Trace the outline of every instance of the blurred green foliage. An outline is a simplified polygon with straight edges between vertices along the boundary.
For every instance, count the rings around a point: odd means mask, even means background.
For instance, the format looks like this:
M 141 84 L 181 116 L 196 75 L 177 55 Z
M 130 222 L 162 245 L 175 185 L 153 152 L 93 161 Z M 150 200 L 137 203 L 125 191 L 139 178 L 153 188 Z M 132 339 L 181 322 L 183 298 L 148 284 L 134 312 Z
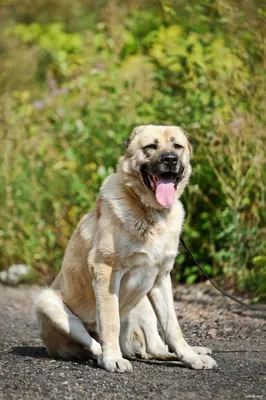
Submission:
M 123 143 L 135 125 L 148 123 L 181 125 L 195 141 L 193 163 L 194 170 L 190 185 L 183 198 L 187 212 L 184 237 L 195 255 L 211 276 L 220 276 L 240 289 L 252 292 L 256 300 L 266 296 L 266 223 L 265 88 L 264 82 L 265 50 L 264 34 L 266 14 L 259 3 L 251 0 L 243 2 L 224 0 L 180 1 L 107 1 L 77 0 L 75 4 L 67 0 L 37 0 L 33 3 L 7 0 L 1 7 L 0 81 L 1 89 L 0 133 L 1 137 L 0 162 L 0 194 L 2 201 L 0 212 L 0 265 L 3 269 L 16 262 L 29 264 L 40 281 L 50 281 L 60 267 L 65 246 L 80 217 L 93 207 L 100 185 L 105 177 L 115 170 L 117 160 L 123 153 Z M 176 278 L 193 284 L 201 275 L 183 251 L 177 258 Z

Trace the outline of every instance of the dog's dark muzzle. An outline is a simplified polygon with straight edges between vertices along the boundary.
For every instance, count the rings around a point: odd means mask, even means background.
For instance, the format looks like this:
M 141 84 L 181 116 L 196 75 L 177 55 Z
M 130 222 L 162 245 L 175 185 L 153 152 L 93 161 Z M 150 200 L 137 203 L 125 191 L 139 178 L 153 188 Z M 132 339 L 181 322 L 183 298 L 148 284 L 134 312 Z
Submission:
M 158 175 L 168 173 L 172 173 L 177 175 L 181 177 L 182 176 L 184 171 L 184 167 L 180 159 L 175 153 L 169 152 L 165 152 L 160 154 L 157 160 L 150 164 L 148 168 L 148 172 L 154 175 Z
M 164 152 L 159 155 L 157 159 L 150 163 L 142 165 L 141 170 L 145 184 L 150 188 L 150 181 L 149 176 L 154 177 L 158 177 L 162 176 L 171 178 L 173 181 L 176 187 L 178 183 L 182 180 L 184 172 L 184 167 L 182 162 L 178 156 L 174 153 L 170 152 Z
M 159 162 L 165 164 L 170 170 L 176 167 L 178 160 L 178 158 L 176 154 L 174 153 L 164 152 L 166 153 L 162 153 L 159 158 Z

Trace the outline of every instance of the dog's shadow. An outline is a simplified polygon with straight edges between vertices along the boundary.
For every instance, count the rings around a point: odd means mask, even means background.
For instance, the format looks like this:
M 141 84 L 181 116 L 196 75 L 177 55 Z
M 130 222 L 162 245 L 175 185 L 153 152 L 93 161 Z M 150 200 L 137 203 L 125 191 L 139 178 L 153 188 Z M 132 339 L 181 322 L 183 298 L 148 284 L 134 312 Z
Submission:
M 15 346 L 17 347 L 13 347 L 10 351 L 11 354 L 17 355 L 22 357 L 39 358 L 50 358 L 45 347 L 37 346 L 39 347 L 29 346 Z
M 39 347 L 31 346 L 17 346 L 12 348 L 9 352 L 10 353 L 20 357 L 40 359 L 46 359 L 53 360 L 48 354 L 45 347 L 37 346 Z M 135 358 L 132 358 L 131 361 L 138 363 L 138 362 L 156 366 L 160 366 L 163 365 L 169 367 L 173 367 L 186 368 L 182 363 L 175 360 L 170 361 L 156 360 L 147 360 Z M 83 364 L 88 364 L 88 361 L 74 360 L 76 363 Z M 96 362 L 91 361 L 89 363 L 93 368 L 97 368 Z M 70 362 L 68 361 L 55 359 L 54 360 L 64 362 Z
M 52 358 L 49 356 L 47 351 L 45 347 L 37 346 L 39 347 L 31 346 L 17 346 L 12 348 L 9 352 L 9 353 L 17 356 L 24 357 L 26 361 L 27 361 L 33 358 L 34 359 L 42 359 L 53 360 L 57 362 L 64 363 L 74 362 L 77 364 L 84 364 L 88 365 L 93 368 L 97 368 L 97 365 L 95 360 L 81 360 L 79 359 L 67 360 Z
M 152 359 L 148 360 L 136 358 L 134 358 L 130 360 L 133 361 L 146 364 L 148 365 L 169 367 L 174 368 L 178 367 L 179 368 L 183 368 L 187 369 L 188 368 L 179 361 L 175 360 L 160 360 Z

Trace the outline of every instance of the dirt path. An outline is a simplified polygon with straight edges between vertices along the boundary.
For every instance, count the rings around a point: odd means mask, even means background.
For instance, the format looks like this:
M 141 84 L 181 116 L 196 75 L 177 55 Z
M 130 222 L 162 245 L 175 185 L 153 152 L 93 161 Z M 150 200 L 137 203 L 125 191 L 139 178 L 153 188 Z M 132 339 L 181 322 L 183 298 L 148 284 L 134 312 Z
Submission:
M 133 361 L 133 374 L 111 374 L 99 369 L 92 363 L 69 362 L 59 361 L 48 358 L 37 333 L 32 310 L 32 301 L 41 289 L 34 287 L 13 288 L 0 286 L 0 399 L 64 399 L 68 400 L 85 399 L 178 399 L 182 400 L 219 399 L 266 399 L 266 316 L 259 312 L 253 313 L 240 308 L 219 295 L 207 285 L 203 284 L 193 287 L 180 287 L 175 291 L 176 307 L 177 313 L 186 338 L 194 345 L 204 345 L 212 348 L 219 367 L 218 371 L 195 371 L 184 368 L 177 362 L 145 362 Z

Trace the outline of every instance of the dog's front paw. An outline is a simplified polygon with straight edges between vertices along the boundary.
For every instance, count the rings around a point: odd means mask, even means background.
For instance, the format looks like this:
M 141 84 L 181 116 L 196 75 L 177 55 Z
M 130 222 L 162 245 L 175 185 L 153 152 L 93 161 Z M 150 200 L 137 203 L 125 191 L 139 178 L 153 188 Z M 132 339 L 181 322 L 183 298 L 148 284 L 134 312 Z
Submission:
M 212 369 L 217 367 L 217 364 L 215 360 L 209 356 L 207 355 L 198 355 L 194 360 L 188 363 L 188 366 L 193 369 L 199 370 L 204 369 Z
M 132 367 L 129 361 L 125 359 L 121 358 L 116 359 L 104 357 L 105 356 L 101 355 L 98 358 L 98 365 L 102 368 L 110 372 L 117 372 L 121 373 L 126 372 L 130 372 L 132 371 Z
M 202 347 L 192 346 L 191 347 L 196 354 L 201 355 L 210 355 L 212 354 L 212 350 L 206 347 Z
M 93 340 L 92 346 L 91 344 L 90 348 L 86 347 L 84 348 L 86 349 L 90 352 L 92 360 L 98 360 L 98 357 L 102 354 L 102 350 L 101 346 L 98 342 L 94 341 Z

